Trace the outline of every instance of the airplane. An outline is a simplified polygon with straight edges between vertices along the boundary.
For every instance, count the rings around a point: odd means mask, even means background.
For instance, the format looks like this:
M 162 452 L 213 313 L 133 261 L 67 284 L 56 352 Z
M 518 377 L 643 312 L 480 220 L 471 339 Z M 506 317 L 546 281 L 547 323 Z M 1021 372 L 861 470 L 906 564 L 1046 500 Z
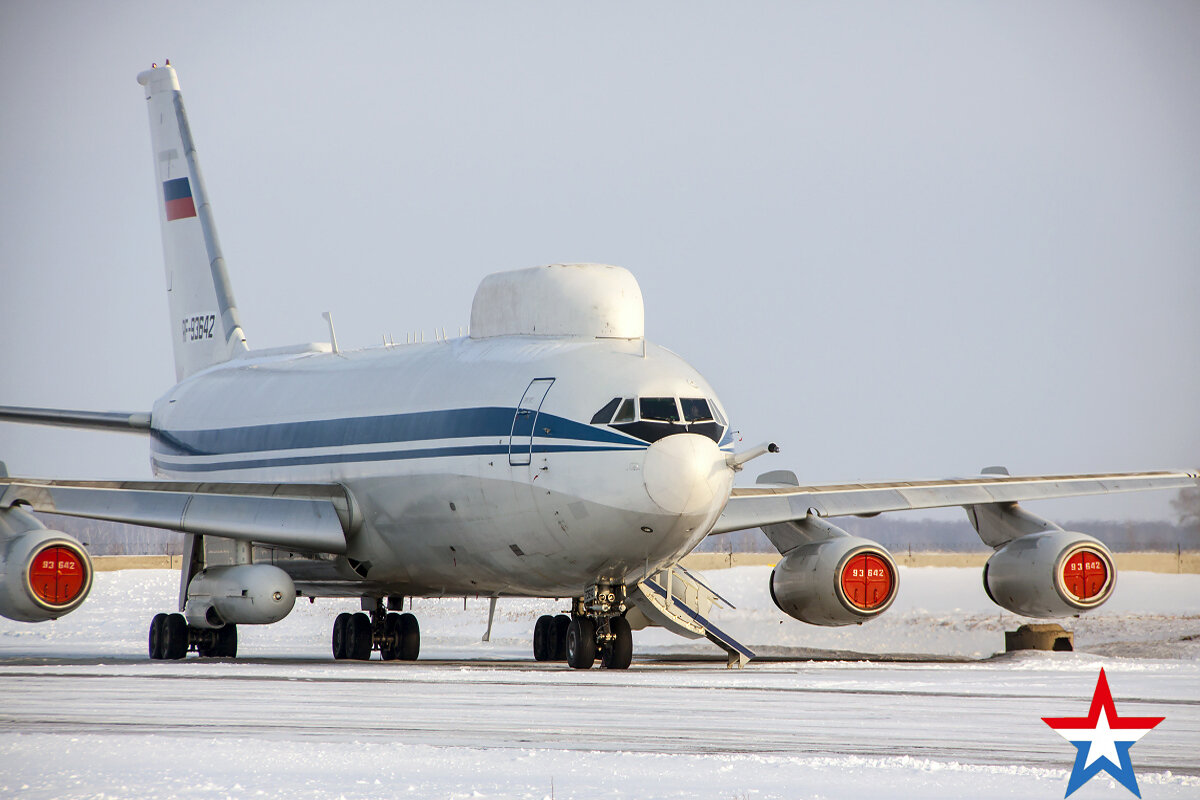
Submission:
M 773 442 L 736 452 L 729 414 L 711 385 L 685 359 L 645 339 L 643 297 L 634 275 L 619 266 L 560 264 L 486 275 L 475 293 L 467 336 L 342 351 L 330 321 L 330 343 L 251 350 L 236 303 L 174 68 L 167 62 L 138 74 L 148 107 L 177 381 L 147 412 L 100 412 L 3 406 L 0 421 L 137 433 L 148 438 L 153 481 L 77 481 L 0 476 L 0 615 L 27 623 L 56 619 L 81 606 L 92 586 L 93 566 L 85 547 L 71 536 L 45 528 L 32 511 L 147 525 L 186 534 L 177 611 L 153 616 L 148 635 L 149 658 L 237 657 L 237 626 L 275 623 L 288 615 L 298 598 L 359 598 L 361 612 L 336 615 L 330 646 L 334 659 L 412 661 L 420 655 L 420 623 L 402 607 L 405 597 L 490 597 L 489 635 L 497 597 L 567 598 L 567 613 L 539 616 L 531 636 L 534 659 L 625 670 L 632 662 L 632 630 L 653 625 L 719 645 L 731 666 L 744 666 L 755 654 L 711 620 L 711 608 L 726 601 L 678 562 L 709 535 L 760 527 L 781 554 L 768 585 L 776 606 L 798 621 L 825 626 L 861 624 L 885 613 L 897 595 L 899 570 L 887 549 L 834 526 L 834 517 L 960 505 L 992 553 L 983 571 L 984 587 L 995 604 L 1025 617 L 1054 618 L 1095 610 L 1111 596 L 1117 578 L 1113 555 L 1097 538 L 1061 528 L 1018 505 L 1031 499 L 1200 486 L 1197 471 L 1015 477 L 996 467 L 970 477 L 943 480 L 803 486 L 790 470 L 769 470 L 752 487 L 734 487 L 734 476 L 751 460 L 780 450 Z

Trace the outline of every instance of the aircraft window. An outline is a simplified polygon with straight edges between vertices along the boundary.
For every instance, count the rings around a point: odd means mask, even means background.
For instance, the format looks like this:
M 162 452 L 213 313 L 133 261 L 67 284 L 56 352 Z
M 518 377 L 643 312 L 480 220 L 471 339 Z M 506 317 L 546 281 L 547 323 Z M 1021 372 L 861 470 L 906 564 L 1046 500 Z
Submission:
M 725 434 L 726 425 L 714 401 L 705 398 L 643 397 L 638 399 L 623 399 L 610 426 L 623 433 L 649 443 L 680 433 L 697 434 L 706 437 L 719 444 Z M 641 409 L 635 420 L 635 406 Z
M 591 424 L 607 424 L 612 418 L 613 414 L 617 409 L 621 402 L 621 398 L 617 397 L 610 401 L 595 414 L 591 420 Z
M 634 401 L 631 399 L 625 399 L 621 404 L 613 421 L 614 423 L 631 422 L 635 419 Z
M 674 422 L 679 421 L 679 411 L 674 397 L 666 397 L 652 398 L 642 397 L 640 401 L 641 420 Z
M 710 421 L 714 419 L 707 400 L 703 398 L 681 398 L 680 403 L 682 408 L 684 421 L 693 422 Z
M 711 406 L 714 420 L 722 427 L 727 426 L 727 422 L 714 402 Z

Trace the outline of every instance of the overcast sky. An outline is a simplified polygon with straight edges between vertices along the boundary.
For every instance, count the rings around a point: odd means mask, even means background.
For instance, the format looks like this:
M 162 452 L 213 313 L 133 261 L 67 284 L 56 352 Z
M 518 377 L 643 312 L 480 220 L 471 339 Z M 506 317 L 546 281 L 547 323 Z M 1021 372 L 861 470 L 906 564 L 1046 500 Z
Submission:
M 466 325 L 475 285 L 486 273 L 554 262 L 597 261 L 629 267 L 644 289 L 647 337 L 682 354 L 713 383 L 747 443 L 774 438 L 785 451 L 754 466 L 794 469 L 805 482 L 958 476 L 995 463 L 1023 473 L 1200 467 L 1200 2 L 549 4 L 6 3 L 0 6 L 0 404 L 143 411 L 173 383 L 173 372 L 148 124 L 137 72 L 168 56 L 177 67 L 244 326 L 252 348 L 327 339 L 322 310 L 333 312 L 342 347 L 377 345 L 381 334 Z M 12 474 L 67 477 L 150 476 L 144 438 L 0 424 L 0 455 Z M 1169 493 L 1034 505 L 1033 510 L 1068 518 L 1169 518 Z

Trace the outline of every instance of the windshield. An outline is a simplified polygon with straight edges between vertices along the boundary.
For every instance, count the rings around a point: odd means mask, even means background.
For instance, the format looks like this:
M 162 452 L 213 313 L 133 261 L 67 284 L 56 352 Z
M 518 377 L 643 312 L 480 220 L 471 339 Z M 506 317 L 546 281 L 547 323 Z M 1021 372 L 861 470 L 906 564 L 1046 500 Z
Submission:
M 621 432 L 650 443 L 675 434 L 690 433 L 702 435 L 720 444 L 726 433 L 727 425 L 714 400 L 702 397 L 636 397 L 612 398 L 594 414 L 591 421 L 593 425 L 607 425 Z
M 674 422 L 679 421 L 679 413 L 674 397 L 661 397 L 647 398 L 639 398 L 641 420 Z
M 688 422 L 710 421 L 714 419 L 710 410 L 708 402 L 705 398 L 681 398 L 680 403 L 683 413 L 684 419 Z

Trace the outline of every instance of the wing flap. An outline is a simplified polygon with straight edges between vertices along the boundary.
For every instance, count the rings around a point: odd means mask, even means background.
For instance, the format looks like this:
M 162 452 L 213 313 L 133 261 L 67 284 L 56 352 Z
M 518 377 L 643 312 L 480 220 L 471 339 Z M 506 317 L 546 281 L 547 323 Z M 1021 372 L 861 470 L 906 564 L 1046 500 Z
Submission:
M 35 511 L 129 523 L 189 533 L 211 535 L 307 551 L 343 554 L 346 550 L 346 535 L 355 528 L 357 511 L 351 496 L 343 486 L 316 484 L 219 484 L 146 482 L 60 481 L 19 479 L 0 479 L 0 507 L 23 506 Z
M 711 533 L 723 533 L 802 519 L 812 513 L 821 517 L 874 514 L 891 511 L 1001 503 L 1121 492 L 1194 487 L 1200 483 L 1200 474 L 1180 471 L 1046 476 L 984 476 L 966 479 L 817 486 L 799 486 L 783 485 L 734 488 L 730 500 Z

